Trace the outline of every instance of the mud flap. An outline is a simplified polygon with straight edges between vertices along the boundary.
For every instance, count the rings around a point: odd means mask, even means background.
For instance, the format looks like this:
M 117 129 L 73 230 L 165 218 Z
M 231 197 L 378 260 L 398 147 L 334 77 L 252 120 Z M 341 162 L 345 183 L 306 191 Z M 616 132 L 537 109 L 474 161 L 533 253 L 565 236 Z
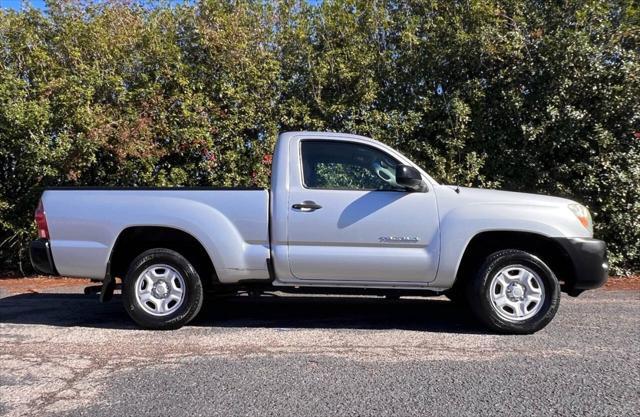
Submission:
M 115 278 L 108 275 L 104 279 L 102 287 L 100 291 L 100 297 L 99 299 L 101 303 L 105 303 L 110 301 L 112 299 L 116 284 Z

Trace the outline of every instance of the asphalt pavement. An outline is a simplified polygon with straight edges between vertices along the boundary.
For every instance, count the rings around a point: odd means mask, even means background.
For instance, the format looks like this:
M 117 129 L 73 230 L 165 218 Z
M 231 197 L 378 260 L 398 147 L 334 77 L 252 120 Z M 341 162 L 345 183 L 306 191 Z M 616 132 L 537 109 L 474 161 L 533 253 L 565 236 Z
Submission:
M 481 415 L 581 415 L 606 416 L 640 415 L 640 294 L 636 291 L 593 291 L 576 299 L 564 296 L 556 319 L 545 329 L 530 336 L 504 336 L 488 333 L 464 312 L 444 298 L 386 300 L 378 298 L 344 297 L 262 296 L 210 300 L 195 323 L 176 331 L 160 332 L 137 330 L 122 308 L 118 296 L 108 305 L 99 304 L 94 296 L 80 295 L 81 287 L 58 287 L 47 292 L 12 294 L 0 291 L 0 390 L 0 416 L 156 416 L 243 415 L 276 416 L 337 415 L 343 416 L 432 415 L 476 416 Z

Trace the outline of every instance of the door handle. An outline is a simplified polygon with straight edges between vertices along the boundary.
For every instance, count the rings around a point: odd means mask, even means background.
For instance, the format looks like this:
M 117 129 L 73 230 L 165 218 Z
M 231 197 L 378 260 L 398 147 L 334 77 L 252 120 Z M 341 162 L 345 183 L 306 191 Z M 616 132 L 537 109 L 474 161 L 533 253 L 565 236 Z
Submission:
M 292 209 L 299 210 L 305 212 L 309 212 L 317 210 L 321 208 L 322 208 L 322 206 L 318 204 L 317 204 L 313 201 L 304 201 L 301 203 L 297 203 L 292 205 Z

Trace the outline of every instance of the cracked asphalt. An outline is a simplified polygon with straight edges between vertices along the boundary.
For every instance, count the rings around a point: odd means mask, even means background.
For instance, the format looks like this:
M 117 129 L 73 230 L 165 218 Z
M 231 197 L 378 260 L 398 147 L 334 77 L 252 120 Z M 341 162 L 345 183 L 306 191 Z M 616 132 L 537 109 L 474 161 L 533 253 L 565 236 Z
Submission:
M 358 297 L 265 296 L 210 300 L 194 324 L 176 331 L 160 332 L 137 330 L 126 316 L 117 296 L 107 305 L 98 304 L 95 296 L 84 296 L 80 285 L 59 286 L 33 291 L 4 292 L 0 281 L 0 416 L 104 416 L 303 415 L 454 415 L 458 416 L 497 415 L 640 415 L 640 291 L 591 291 L 576 299 L 564 296 L 557 317 L 545 330 L 529 336 L 501 336 L 488 333 L 445 298 L 388 300 Z

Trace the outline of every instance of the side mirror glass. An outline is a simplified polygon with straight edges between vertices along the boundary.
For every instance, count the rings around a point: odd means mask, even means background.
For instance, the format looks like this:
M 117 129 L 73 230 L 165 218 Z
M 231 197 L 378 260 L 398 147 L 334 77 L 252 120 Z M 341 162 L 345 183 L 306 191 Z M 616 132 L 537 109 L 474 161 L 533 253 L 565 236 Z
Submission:
M 421 175 L 417 169 L 411 166 L 405 165 L 396 165 L 396 183 L 402 187 L 408 190 L 413 191 L 422 192 L 426 190 L 426 185 L 422 179 Z

